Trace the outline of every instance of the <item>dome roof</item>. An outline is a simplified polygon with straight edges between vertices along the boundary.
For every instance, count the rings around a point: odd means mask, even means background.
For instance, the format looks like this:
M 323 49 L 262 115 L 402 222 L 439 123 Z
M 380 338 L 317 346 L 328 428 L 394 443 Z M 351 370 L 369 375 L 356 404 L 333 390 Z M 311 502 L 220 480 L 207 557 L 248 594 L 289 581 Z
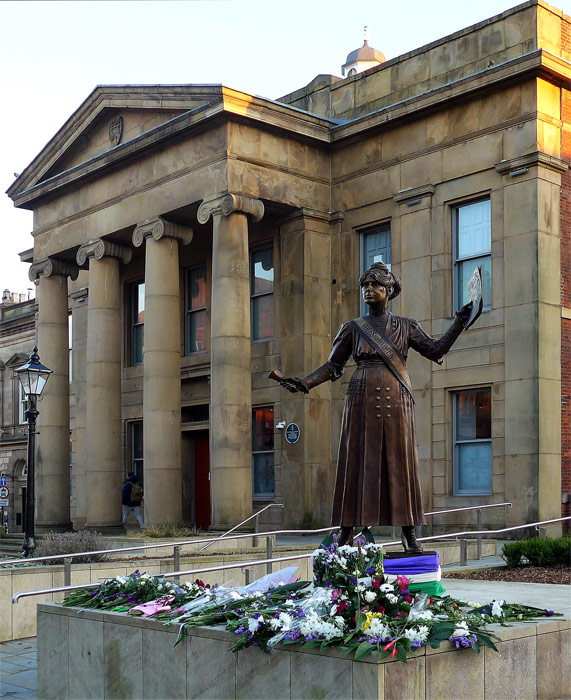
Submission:
M 384 54 L 370 46 L 366 38 L 362 47 L 348 54 L 345 65 L 347 65 L 356 62 L 366 62 L 375 61 L 381 63 L 386 61 Z

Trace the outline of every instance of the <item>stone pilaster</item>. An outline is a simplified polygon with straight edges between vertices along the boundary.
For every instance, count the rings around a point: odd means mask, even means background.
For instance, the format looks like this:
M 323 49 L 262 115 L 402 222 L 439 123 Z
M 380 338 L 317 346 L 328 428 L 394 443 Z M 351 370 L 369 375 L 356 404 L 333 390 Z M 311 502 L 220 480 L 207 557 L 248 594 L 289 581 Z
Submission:
M 213 222 L 212 280 L 211 301 L 211 395 L 210 418 L 210 453 L 212 520 L 214 527 L 233 526 L 252 514 L 251 400 L 251 371 L 250 364 L 251 346 L 248 231 L 248 214 L 255 221 L 260 221 L 265 210 L 261 201 L 238 195 L 228 194 L 204 200 L 198 211 L 198 221 L 203 224 L 212 216 Z
M 181 346 L 180 328 L 181 323 L 178 240 L 187 245 L 192 240 L 192 232 L 190 228 L 167 221 L 159 217 L 138 225 L 133 234 L 133 244 L 138 247 L 146 243 L 145 278 L 145 298 L 143 412 L 144 443 L 145 521 L 149 524 L 180 522 L 182 518 L 181 438 L 181 395 L 180 372 Z
M 79 266 L 89 265 L 89 289 L 87 323 L 86 372 L 86 421 L 88 428 L 86 438 L 86 476 L 82 485 L 86 490 L 87 498 L 80 499 L 86 503 L 86 528 L 101 528 L 118 526 L 121 522 L 121 485 L 122 481 L 121 454 L 121 297 L 119 262 L 128 263 L 132 256 L 132 250 L 100 238 L 80 247 L 77 253 L 77 262 Z
M 77 278 L 77 267 L 49 258 L 43 261 L 32 264 L 28 276 L 38 287 L 37 342 L 42 363 L 53 370 L 38 404 L 39 414 L 37 424 L 38 433 L 36 441 L 37 448 L 35 469 L 36 523 L 39 528 L 67 528 L 70 524 L 70 461 L 69 386 L 68 331 L 68 288 L 67 277 Z

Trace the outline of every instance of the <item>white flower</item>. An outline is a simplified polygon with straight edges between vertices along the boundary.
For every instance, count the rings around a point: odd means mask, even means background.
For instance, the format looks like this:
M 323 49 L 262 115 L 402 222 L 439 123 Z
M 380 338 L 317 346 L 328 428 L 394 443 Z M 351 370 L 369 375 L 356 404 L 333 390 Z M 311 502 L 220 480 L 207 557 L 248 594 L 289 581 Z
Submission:
M 301 633 L 305 636 L 314 635 L 329 640 L 334 638 L 343 636 L 342 630 L 334 624 L 327 622 L 321 619 L 314 609 L 310 609 L 306 617 L 300 626 Z
M 228 594 L 231 599 L 234 600 L 238 600 L 242 599 L 243 596 L 241 595 L 236 591 L 230 591 Z
M 394 604 L 398 602 L 398 596 L 392 593 L 388 593 L 387 592 L 386 597 L 389 602 L 389 603 Z
M 335 623 L 335 625 L 341 629 L 344 629 L 346 624 L 345 620 L 340 616 L 336 616 L 334 619 Z
M 387 583 L 381 585 L 379 590 L 384 593 L 391 592 L 394 590 L 393 587 L 393 586 L 394 585 Z
M 248 627 L 251 633 L 255 633 L 263 624 L 264 620 L 263 616 L 260 615 L 258 618 L 250 618 L 248 623 Z
M 365 583 L 361 582 L 362 583 L 358 583 L 356 587 L 359 592 L 363 592 L 366 590 L 366 586 Z
M 470 633 L 466 621 L 463 621 L 456 624 L 455 629 L 452 635 L 453 638 L 466 636 Z
M 279 618 L 272 618 L 269 624 L 271 629 L 274 630 L 278 630 L 280 627 L 280 622 Z
M 255 591 L 250 595 L 255 598 L 262 598 L 264 597 L 264 593 L 261 591 Z
M 118 582 L 122 584 L 125 584 L 127 581 L 127 577 L 121 576 L 116 576 L 115 579 Z
M 335 616 L 335 615 L 337 611 L 337 604 L 333 605 L 330 611 L 330 615 L 331 617 Z
M 492 603 L 492 616 L 495 616 L 500 617 L 504 615 L 504 610 L 503 612 L 502 606 L 504 603 L 503 599 L 499 601 L 493 600 Z
M 375 600 L 376 596 L 376 594 L 375 593 L 371 591 L 367 591 L 365 594 L 365 599 L 367 603 L 371 603 Z
M 143 580 L 147 580 L 151 578 L 147 571 L 146 573 L 141 574 L 140 579 Z
M 414 641 L 423 642 L 427 639 L 429 632 L 429 628 L 426 626 L 421 626 L 416 628 L 411 628 L 404 631 L 404 636 L 412 642 Z
M 391 636 L 389 628 L 383 624 L 379 618 L 372 618 L 369 627 L 364 631 L 365 635 L 370 636 L 380 637 L 381 639 L 386 638 Z
M 287 631 L 291 630 L 292 620 L 291 616 L 289 614 L 281 612 L 279 616 L 279 620 L 281 624 L 281 628 L 283 631 Z
M 432 612 L 428 610 L 416 611 L 411 610 L 409 614 L 409 619 L 412 620 L 420 619 L 431 620 L 434 616 Z
M 157 590 L 160 591 L 164 590 L 164 586 L 163 584 L 160 584 L 157 586 Z

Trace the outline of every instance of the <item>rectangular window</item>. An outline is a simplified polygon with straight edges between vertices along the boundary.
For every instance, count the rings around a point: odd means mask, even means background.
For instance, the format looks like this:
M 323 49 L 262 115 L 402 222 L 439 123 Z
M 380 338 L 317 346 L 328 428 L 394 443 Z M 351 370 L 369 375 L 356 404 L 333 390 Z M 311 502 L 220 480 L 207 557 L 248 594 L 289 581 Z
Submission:
M 73 364 L 72 360 L 73 340 L 73 323 L 72 325 L 73 318 L 71 312 L 68 316 L 68 351 L 69 381 L 70 385 L 73 380 Z
M 375 262 L 383 262 L 391 270 L 391 239 L 390 224 L 386 223 L 376 227 L 365 230 L 361 232 L 361 256 L 360 275 Z M 367 307 L 361 298 L 360 304 L 361 312 L 363 314 L 368 312 Z
M 131 455 L 131 471 L 136 475 L 141 485 L 143 485 L 144 473 L 143 464 L 143 421 L 129 422 Z
M 185 277 L 185 307 L 186 311 L 185 330 L 185 354 L 188 355 L 205 351 L 207 347 L 206 338 L 206 267 L 204 263 L 187 269 Z
M 253 498 L 273 498 L 275 493 L 274 478 L 274 408 L 253 408 L 252 419 L 252 453 L 253 475 Z
M 18 398 L 19 396 L 18 405 L 18 422 L 20 425 L 28 423 L 24 412 L 28 409 L 28 403 L 26 395 L 23 388 L 18 378 L 17 380 L 18 388 Z
M 131 365 L 135 365 L 142 364 L 143 360 L 144 344 L 144 323 L 145 301 L 145 283 L 134 283 L 129 286 L 130 294 L 129 293 L 130 314 L 130 361 Z
M 469 301 L 467 287 L 475 268 L 480 265 L 482 272 L 483 294 L 484 302 L 483 311 L 490 310 L 492 305 L 491 260 L 491 206 L 490 199 L 477 202 L 453 208 L 454 261 L 454 300 L 455 308 L 459 309 Z
M 274 335 L 273 290 L 274 275 L 273 258 L 273 247 L 269 246 L 251 251 L 250 262 L 251 308 L 251 330 L 252 340 L 256 341 L 272 339 Z
M 491 432 L 491 388 L 458 391 L 454 395 L 454 491 L 455 495 L 487 495 L 492 493 L 492 455 Z

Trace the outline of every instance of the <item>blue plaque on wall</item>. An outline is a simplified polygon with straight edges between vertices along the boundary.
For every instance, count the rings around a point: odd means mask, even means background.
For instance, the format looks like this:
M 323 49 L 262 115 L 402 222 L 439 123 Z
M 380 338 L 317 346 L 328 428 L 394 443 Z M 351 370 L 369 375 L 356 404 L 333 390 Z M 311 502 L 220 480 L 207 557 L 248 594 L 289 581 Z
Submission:
M 298 425 L 294 423 L 291 423 L 286 426 L 285 435 L 286 439 L 289 444 L 295 444 L 299 440 L 300 436 L 300 429 Z

